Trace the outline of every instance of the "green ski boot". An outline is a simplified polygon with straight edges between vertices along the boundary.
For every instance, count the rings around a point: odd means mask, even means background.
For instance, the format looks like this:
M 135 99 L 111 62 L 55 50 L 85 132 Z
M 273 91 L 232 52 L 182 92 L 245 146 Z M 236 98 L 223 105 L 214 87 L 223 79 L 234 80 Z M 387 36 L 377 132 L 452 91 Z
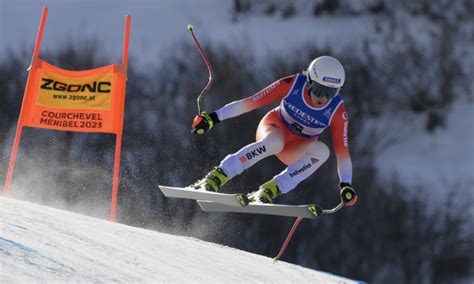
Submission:
M 194 184 L 191 187 L 197 190 L 204 190 L 209 191 L 218 192 L 223 185 L 228 182 L 228 178 L 221 168 L 217 167 L 211 171 L 202 179 L 198 181 Z
M 258 190 L 247 195 L 250 202 L 272 203 L 273 203 L 273 199 L 274 199 L 282 194 L 281 193 L 274 179 L 273 179 L 269 181 L 260 186 Z

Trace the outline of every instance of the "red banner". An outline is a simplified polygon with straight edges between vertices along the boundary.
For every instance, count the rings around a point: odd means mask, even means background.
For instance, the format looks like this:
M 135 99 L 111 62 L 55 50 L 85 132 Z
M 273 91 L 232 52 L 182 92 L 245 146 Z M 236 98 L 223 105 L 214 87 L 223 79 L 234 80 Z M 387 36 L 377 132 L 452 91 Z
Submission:
M 127 14 L 126 19 L 123 47 L 122 64 L 114 64 L 94 69 L 81 71 L 69 71 L 54 66 L 38 58 L 48 11 L 45 6 L 42 14 L 23 100 L 18 124 L 12 149 L 4 190 L 5 195 L 9 193 L 14 167 L 23 127 L 25 126 L 65 131 L 115 133 L 116 137 L 115 157 L 112 190 L 111 210 L 110 219 L 115 222 L 116 215 L 122 134 L 128 57 L 128 50 L 130 34 L 131 17 Z
M 120 66 L 115 64 L 95 69 L 80 71 L 69 71 L 53 66 L 42 60 L 38 60 L 35 66 L 31 67 L 29 84 L 26 89 L 23 109 L 20 116 L 20 123 L 25 126 L 66 131 L 116 133 L 122 133 L 125 87 L 125 77 L 120 71 Z

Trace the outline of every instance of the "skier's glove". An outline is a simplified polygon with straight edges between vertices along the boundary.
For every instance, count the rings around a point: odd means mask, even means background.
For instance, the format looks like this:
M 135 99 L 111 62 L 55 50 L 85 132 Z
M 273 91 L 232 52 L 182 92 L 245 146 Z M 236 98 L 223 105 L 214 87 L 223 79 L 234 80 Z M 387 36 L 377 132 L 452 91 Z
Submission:
M 192 128 L 192 133 L 200 135 L 202 135 L 206 132 L 210 130 L 214 125 L 220 122 L 215 112 L 213 112 L 209 114 L 207 112 L 203 111 L 203 112 L 195 117 L 193 121 Z
M 352 184 L 341 182 L 339 186 L 340 186 L 341 190 L 340 193 L 341 197 L 341 201 L 346 205 L 348 206 L 352 206 L 357 202 L 358 196 L 356 192 L 351 185 Z

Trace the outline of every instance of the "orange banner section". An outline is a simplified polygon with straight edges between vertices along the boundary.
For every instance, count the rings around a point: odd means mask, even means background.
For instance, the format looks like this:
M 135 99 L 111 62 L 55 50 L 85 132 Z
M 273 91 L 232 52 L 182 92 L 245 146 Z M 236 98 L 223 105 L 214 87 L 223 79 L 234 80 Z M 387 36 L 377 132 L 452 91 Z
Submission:
M 31 79 L 25 93 L 24 109 L 21 114 L 20 123 L 25 126 L 67 131 L 114 133 L 122 133 L 125 90 L 125 76 L 120 70 L 120 65 L 115 64 L 84 71 L 69 71 L 54 66 L 42 60 L 38 60 L 32 67 L 30 71 Z
M 122 65 L 115 64 L 85 71 L 69 71 L 54 66 L 38 58 L 44 30 L 49 9 L 44 6 L 41 18 L 21 109 L 20 116 L 14 140 L 4 187 L 4 194 L 9 194 L 17 154 L 24 126 L 67 131 L 112 133 L 116 134 L 115 158 L 113 175 L 111 209 L 110 220 L 115 221 L 117 210 L 118 191 L 123 124 L 127 70 L 131 20 L 131 15 L 126 15 L 122 60 Z

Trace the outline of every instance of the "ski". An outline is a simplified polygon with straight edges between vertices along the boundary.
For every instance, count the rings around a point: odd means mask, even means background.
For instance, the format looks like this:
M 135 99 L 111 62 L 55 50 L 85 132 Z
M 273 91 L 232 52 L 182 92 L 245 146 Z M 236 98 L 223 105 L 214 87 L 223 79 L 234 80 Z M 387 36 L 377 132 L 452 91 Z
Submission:
M 247 197 L 243 194 L 229 194 L 198 190 L 192 188 L 186 187 L 185 188 L 179 187 L 173 187 L 158 185 L 163 194 L 167 197 L 181 198 L 186 199 L 199 200 L 203 200 L 215 202 L 231 207 L 243 207 L 247 205 L 248 201 Z
M 205 201 L 200 200 L 198 203 L 203 211 L 210 212 L 227 212 L 244 213 L 259 214 L 274 215 L 290 217 L 315 218 L 324 214 L 331 214 L 336 212 L 345 205 L 341 203 L 333 209 L 324 210 L 319 206 L 314 204 L 300 205 L 265 204 L 261 203 L 250 203 L 245 207 L 228 206 L 228 205 L 215 202 Z

